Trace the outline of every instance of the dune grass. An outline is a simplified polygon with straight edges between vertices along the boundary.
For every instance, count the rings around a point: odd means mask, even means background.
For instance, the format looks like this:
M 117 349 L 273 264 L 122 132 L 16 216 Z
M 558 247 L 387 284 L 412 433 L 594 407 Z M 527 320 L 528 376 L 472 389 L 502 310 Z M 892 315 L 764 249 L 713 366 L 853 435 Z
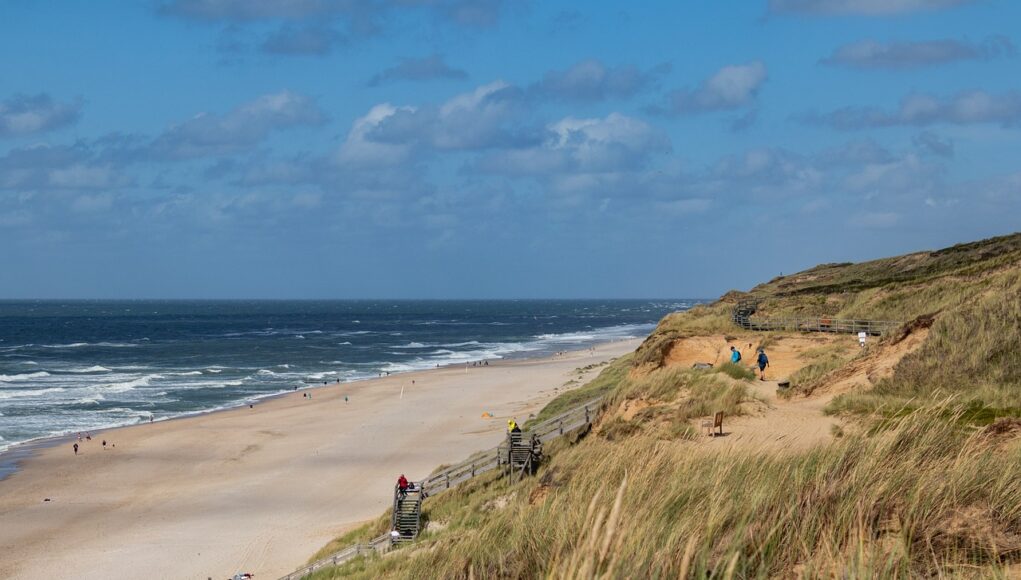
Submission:
M 945 416 L 959 412 L 950 403 L 900 419 L 878 434 L 856 434 L 799 455 L 774 455 L 751 452 L 706 453 L 692 443 L 668 444 L 640 433 L 616 442 L 592 435 L 575 446 L 560 448 L 537 478 L 515 483 L 489 476 L 433 498 L 425 505 L 431 521 L 442 521 L 445 528 L 395 555 L 322 572 L 314 578 L 497 578 L 806 577 L 910 577 L 948 575 L 995 577 L 1021 558 L 1021 448 L 987 432 L 963 429 Z
M 746 366 L 729 362 L 726 362 L 714 368 L 714 371 L 722 373 L 727 375 L 734 379 L 741 380 L 752 380 L 755 378 L 755 374 L 753 370 Z
M 850 393 L 839 397 L 830 404 L 829 411 L 835 413 L 866 413 L 879 412 L 890 414 L 893 410 L 929 404 L 943 394 L 954 394 L 973 408 L 986 408 L 972 414 L 986 422 L 998 416 L 1017 415 L 1021 406 L 1021 272 L 1015 271 L 995 278 L 986 292 L 942 313 L 933 323 L 926 341 L 918 350 L 908 355 L 897 365 L 893 376 L 883 381 L 869 392 Z
M 666 317 L 633 356 L 617 360 L 589 385 L 558 397 L 539 417 L 552 416 L 596 394 L 605 395 L 600 424 L 585 436 L 551 443 L 546 449 L 550 458 L 536 477 L 515 482 L 491 473 L 430 499 L 425 505 L 426 531 L 417 542 L 383 558 L 369 558 L 317 573 L 313 578 L 821 578 L 1014 577 L 1021 568 L 1021 419 L 1021 363 L 1021 234 L 941 250 L 864 263 L 827 265 L 769 282 L 746 294 L 732 293 L 719 302 Z M 722 410 L 729 415 L 742 414 L 751 398 L 741 369 L 698 370 L 662 367 L 666 355 L 676 338 L 729 331 L 731 305 L 746 295 L 763 299 L 764 312 L 906 319 L 934 314 L 927 339 L 871 391 L 846 393 L 832 400 L 827 412 L 853 415 L 854 422 L 833 429 L 834 440 L 806 451 L 778 453 L 766 448 L 705 446 L 694 438 L 692 420 Z M 823 346 L 805 353 L 812 362 L 790 377 L 794 387 L 810 388 L 854 357 Z M 900 337 L 883 338 L 888 346 Z

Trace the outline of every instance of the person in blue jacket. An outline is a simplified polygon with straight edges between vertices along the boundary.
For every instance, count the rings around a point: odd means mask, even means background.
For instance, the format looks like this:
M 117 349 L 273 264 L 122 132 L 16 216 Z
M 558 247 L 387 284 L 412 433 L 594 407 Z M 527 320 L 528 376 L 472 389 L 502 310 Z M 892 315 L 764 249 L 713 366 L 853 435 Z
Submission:
M 735 348 L 737 347 L 732 346 L 730 347 L 731 355 L 731 363 L 736 364 L 740 362 L 742 358 L 740 351 Z
M 769 361 L 764 349 L 760 348 L 758 351 L 757 363 L 760 371 L 760 380 L 765 381 L 765 370 L 769 365 Z

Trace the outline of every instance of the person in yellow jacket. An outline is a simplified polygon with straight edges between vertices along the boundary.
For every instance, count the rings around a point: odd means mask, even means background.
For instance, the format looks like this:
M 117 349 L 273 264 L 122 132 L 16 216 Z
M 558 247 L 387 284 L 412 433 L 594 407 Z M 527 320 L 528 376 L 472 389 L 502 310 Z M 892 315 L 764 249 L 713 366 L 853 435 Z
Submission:
M 509 433 L 516 432 L 520 432 L 520 429 L 517 424 L 513 419 L 509 419 L 508 422 L 508 431 Z

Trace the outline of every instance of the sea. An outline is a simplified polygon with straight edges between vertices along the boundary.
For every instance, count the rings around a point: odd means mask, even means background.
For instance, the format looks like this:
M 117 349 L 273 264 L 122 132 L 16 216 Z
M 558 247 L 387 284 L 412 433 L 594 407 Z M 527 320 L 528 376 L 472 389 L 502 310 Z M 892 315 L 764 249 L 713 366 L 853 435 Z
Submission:
M 206 412 L 247 404 L 300 387 L 355 381 L 391 374 L 473 362 L 546 356 L 559 351 L 582 349 L 598 343 L 645 336 L 666 313 L 691 308 L 699 299 L 666 300 L 311 301 L 0 301 L 0 452 L 21 443 L 81 432 Z

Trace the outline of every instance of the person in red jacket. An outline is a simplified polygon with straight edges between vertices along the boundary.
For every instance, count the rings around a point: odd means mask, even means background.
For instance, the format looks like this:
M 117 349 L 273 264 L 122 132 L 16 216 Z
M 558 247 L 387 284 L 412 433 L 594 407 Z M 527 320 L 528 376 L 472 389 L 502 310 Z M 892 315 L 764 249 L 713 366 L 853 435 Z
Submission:
M 409 483 L 404 474 L 401 474 L 397 480 L 397 484 L 399 495 L 402 499 L 406 494 L 408 489 Z

